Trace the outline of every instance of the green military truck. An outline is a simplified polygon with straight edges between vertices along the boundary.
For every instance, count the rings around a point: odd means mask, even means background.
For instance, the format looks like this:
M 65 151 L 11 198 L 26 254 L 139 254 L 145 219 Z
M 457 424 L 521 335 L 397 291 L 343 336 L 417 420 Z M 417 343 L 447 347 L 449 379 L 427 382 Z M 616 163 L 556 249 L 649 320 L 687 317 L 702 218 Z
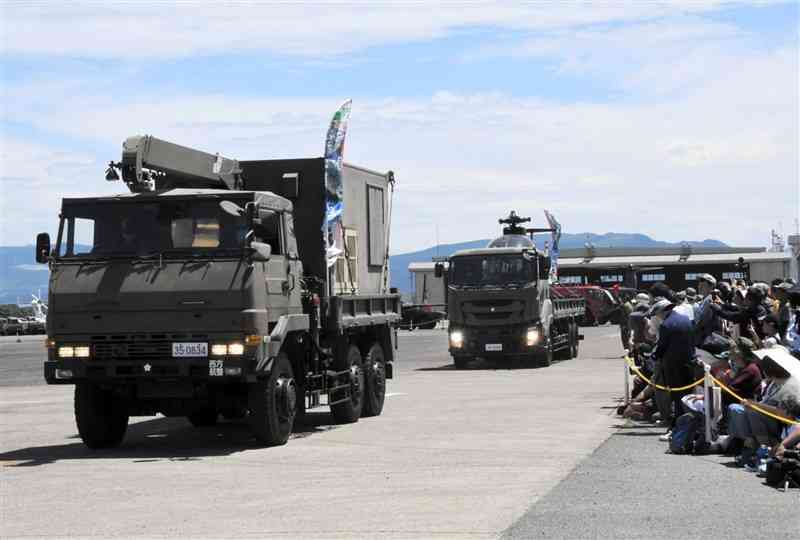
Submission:
M 534 233 L 547 231 L 551 229 L 526 229 L 519 225 L 531 218 L 521 218 L 512 212 L 509 218 L 498 220 L 506 225 L 503 235 L 491 242 L 487 248 L 462 250 L 450 256 L 445 280 L 449 325 L 449 351 L 457 369 L 464 369 L 475 357 L 504 361 L 514 360 L 531 361 L 543 366 L 549 366 L 555 356 L 565 359 L 577 356 L 581 336 L 578 330 L 578 321 L 585 311 L 584 300 L 578 296 L 561 297 L 552 291 L 549 283 L 550 265 L 549 255 L 537 250 L 532 239 Z M 444 276 L 444 265 L 439 262 L 435 267 L 436 276 Z
M 113 447 L 122 443 L 130 416 L 186 416 L 195 427 L 212 425 L 222 418 L 246 418 L 257 441 L 265 445 L 283 445 L 305 410 L 327 404 L 337 422 L 344 423 L 381 413 L 397 353 L 396 325 L 401 316 L 400 296 L 388 290 L 388 227 L 393 176 L 343 164 L 344 207 L 341 234 L 345 247 L 335 260 L 326 257 L 326 241 L 322 231 L 325 212 L 325 160 L 321 158 L 281 160 L 238 161 L 173 144 L 147 135 L 126 139 L 121 162 L 109 164 L 107 180 L 123 179 L 131 191 L 121 195 L 63 199 L 57 237 L 52 245 L 48 233 L 37 235 L 36 261 L 49 264 L 48 356 L 43 371 L 48 384 L 73 384 L 75 417 L 81 439 L 91 448 Z

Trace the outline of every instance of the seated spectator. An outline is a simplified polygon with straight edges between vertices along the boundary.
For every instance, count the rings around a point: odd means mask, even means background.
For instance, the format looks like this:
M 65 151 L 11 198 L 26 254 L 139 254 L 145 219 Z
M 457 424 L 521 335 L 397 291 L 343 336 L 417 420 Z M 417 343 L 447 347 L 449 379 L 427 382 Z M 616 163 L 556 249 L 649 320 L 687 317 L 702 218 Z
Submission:
M 762 358 L 760 367 L 769 381 L 758 403 L 746 398 L 740 404 L 733 404 L 728 407 L 728 433 L 739 442 L 732 446 L 737 449 L 741 448 L 742 452 L 736 459 L 740 465 L 752 465 L 757 447 L 762 444 L 773 446 L 779 441 L 784 425 L 779 421 L 756 410 L 754 405 L 763 410 L 778 416 L 792 418 L 800 411 L 800 379 L 792 376 L 795 368 L 788 369 L 789 365 L 784 356 L 788 353 L 768 350 L 760 351 Z

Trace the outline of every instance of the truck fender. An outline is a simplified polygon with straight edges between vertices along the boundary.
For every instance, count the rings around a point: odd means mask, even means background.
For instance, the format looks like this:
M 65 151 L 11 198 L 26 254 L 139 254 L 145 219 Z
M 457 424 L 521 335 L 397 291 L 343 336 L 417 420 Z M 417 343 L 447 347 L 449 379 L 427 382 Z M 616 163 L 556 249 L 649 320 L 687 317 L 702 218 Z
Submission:
M 542 303 L 541 307 L 540 316 L 540 320 L 542 324 L 545 333 L 546 335 L 549 331 L 553 321 L 553 310 L 552 301 L 549 299 L 545 299 Z
M 310 326 L 308 315 L 304 314 L 291 314 L 280 316 L 277 323 L 273 329 L 265 343 L 265 349 L 264 353 L 258 362 L 256 369 L 258 372 L 269 371 L 273 361 L 283 347 L 284 342 L 289 335 L 295 332 L 305 332 L 309 330 Z

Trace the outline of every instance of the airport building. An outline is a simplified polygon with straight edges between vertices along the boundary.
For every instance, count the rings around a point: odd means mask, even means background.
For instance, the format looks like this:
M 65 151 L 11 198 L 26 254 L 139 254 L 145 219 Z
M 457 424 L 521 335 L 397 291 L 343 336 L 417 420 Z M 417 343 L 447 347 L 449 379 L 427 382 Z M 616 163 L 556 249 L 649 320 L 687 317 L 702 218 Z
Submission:
M 566 249 L 561 251 L 559 262 L 559 276 L 561 283 L 579 285 L 583 284 L 611 287 L 615 285 L 646 289 L 656 282 L 664 282 L 674 290 L 682 290 L 688 287 L 696 287 L 697 275 L 708 272 L 719 280 L 733 281 L 737 279 L 769 282 L 776 278 L 791 277 L 798 278 L 798 259 L 790 253 L 768 251 L 764 248 L 694 248 L 687 246 L 672 248 L 597 248 L 589 246 L 579 249 Z M 444 304 L 443 280 L 434 276 L 434 261 L 421 261 L 409 264 L 413 288 L 413 302 L 419 304 Z

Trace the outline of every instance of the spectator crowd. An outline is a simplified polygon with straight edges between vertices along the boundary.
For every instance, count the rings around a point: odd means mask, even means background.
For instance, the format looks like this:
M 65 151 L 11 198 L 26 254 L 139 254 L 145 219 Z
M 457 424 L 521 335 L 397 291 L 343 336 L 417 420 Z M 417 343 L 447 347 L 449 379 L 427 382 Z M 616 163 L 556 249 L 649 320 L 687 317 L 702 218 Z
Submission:
M 648 290 L 622 300 L 621 334 L 634 379 L 630 396 L 617 412 L 628 418 L 653 422 L 666 428 L 661 438 L 673 453 L 723 453 L 733 456 L 736 464 L 750 471 L 766 475 L 787 473 L 780 479 L 798 487 L 797 453 L 800 448 L 800 286 L 791 279 L 776 279 L 771 284 L 719 281 L 711 274 L 700 274 L 696 288 L 675 292 L 663 283 L 657 283 Z M 705 392 L 703 382 L 707 370 L 720 391 Z M 704 423 L 711 417 L 710 430 Z

